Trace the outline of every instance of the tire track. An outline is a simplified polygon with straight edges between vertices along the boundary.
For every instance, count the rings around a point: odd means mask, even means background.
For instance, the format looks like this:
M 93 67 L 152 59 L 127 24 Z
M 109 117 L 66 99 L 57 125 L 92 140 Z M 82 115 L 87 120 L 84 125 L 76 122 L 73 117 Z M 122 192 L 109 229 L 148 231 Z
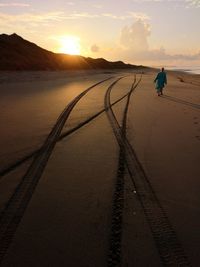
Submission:
M 9 200 L 5 208 L 0 215 L 0 265 L 2 261 L 12 240 L 18 226 L 22 218 L 32 196 L 41 176 L 49 158 L 58 139 L 62 129 L 74 107 L 82 97 L 88 93 L 91 89 L 100 84 L 112 78 L 110 77 L 99 82 L 90 87 L 84 91 L 72 100 L 66 107 L 60 115 L 57 120 L 55 124 L 40 150 L 35 155 L 31 164 Z
M 166 95 L 161 95 L 161 97 L 165 99 L 166 100 L 167 100 L 178 103 L 186 105 L 196 109 L 200 109 L 200 105 L 198 104 L 193 103 L 180 99 L 176 97 L 171 96 L 164 94 Z
M 124 196 L 124 182 L 125 166 L 124 161 L 125 163 L 125 158 L 124 151 L 120 148 L 119 154 L 118 165 L 117 175 L 116 179 L 115 190 L 113 200 L 112 215 L 111 230 L 109 248 L 108 263 L 108 267 L 113 267 L 120 266 L 121 260 L 121 248 L 122 228 L 123 218 Z M 133 83 L 130 90 L 127 95 L 127 98 L 123 114 L 121 130 L 124 137 L 126 136 L 126 126 L 128 109 L 131 95 L 141 80 L 141 77 L 138 83 L 136 85 L 136 76 L 135 74 Z
M 120 126 L 112 109 L 110 102 L 110 94 L 112 89 L 111 85 L 107 91 L 105 97 L 105 101 L 106 113 L 120 148 L 120 152 L 124 154 L 125 163 L 135 188 L 146 218 L 148 222 L 158 251 L 162 262 L 164 266 L 191 266 L 185 254 L 173 228 L 152 187 L 149 180 L 144 171 L 143 168 L 138 159 L 133 148 L 126 137 L 124 130 Z M 120 250 L 120 245 L 118 240 L 116 238 L 116 245 L 117 247 L 112 250 L 112 244 L 110 254 L 108 266 L 120 266 L 120 256 L 119 258 Z M 127 106 L 125 112 L 127 115 L 129 101 L 127 101 Z M 111 233 L 111 239 L 115 237 L 115 233 Z
M 33 157 L 38 153 L 39 153 L 40 149 L 34 151 L 14 162 L 10 164 L 4 168 L 0 170 L 0 179 L 4 176 L 8 174 L 10 172 L 14 170 Z M 81 122 L 76 126 L 69 130 L 61 134 L 58 139 L 58 142 L 70 135 L 93 120 L 94 119 L 101 115 L 104 111 L 105 113 L 105 108 L 103 108 L 103 109 L 93 115 Z M 111 104 L 112 106 L 118 103 L 122 100 L 127 97 L 129 93 L 126 94 L 115 101 Z

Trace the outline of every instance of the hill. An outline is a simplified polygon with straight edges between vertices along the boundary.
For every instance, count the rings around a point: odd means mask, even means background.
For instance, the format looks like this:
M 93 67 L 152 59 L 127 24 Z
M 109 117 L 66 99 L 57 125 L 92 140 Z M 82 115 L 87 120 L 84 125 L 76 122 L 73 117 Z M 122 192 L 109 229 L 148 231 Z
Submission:
M 56 70 L 79 69 L 108 69 L 115 68 L 119 69 L 130 68 L 136 68 L 137 66 L 129 64 L 126 64 L 121 61 L 113 62 L 108 61 L 102 58 L 94 59 L 81 56 L 75 56 L 71 55 L 54 53 L 50 51 L 44 49 L 40 47 L 33 43 L 26 40 L 14 33 L 10 35 L 4 34 L 0 34 L 0 70 Z

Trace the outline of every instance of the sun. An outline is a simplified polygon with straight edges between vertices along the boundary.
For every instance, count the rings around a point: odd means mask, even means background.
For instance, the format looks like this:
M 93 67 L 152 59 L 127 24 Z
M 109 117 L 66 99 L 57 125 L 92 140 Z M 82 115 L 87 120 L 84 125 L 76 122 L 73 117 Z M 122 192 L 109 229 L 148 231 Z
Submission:
M 75 36 L 64 36 L 60 38 L 60 46 L 61 44 L 59 51 L 62 53 L 64 53 L 72 55 L 80 55 L 80 49 L 81 51 L 80 42 L 80 38 L 79 38 Z

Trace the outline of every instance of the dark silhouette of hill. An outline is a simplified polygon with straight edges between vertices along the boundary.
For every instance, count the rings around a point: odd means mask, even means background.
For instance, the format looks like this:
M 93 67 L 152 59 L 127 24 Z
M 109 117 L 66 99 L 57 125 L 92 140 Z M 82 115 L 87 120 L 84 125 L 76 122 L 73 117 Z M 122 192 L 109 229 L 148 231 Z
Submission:
M 56 70 L 79 69 L 110 69 L 115 68 L 119 69 L 130 68 L 137 68 L 137 66 L 129 64 L 126 64 L 121 61 L 114 62 L 110 62 L 102 58 L 95 59 L 91 58 L 87 58 L 82 56 L 75 56 L 71 55 L 54 53 L 50 51 L 44 49 L 40 47 L 33 43 L 26 40 L 14 33 L 10 35 L 4 34 L 0 34 L 0 70 Z

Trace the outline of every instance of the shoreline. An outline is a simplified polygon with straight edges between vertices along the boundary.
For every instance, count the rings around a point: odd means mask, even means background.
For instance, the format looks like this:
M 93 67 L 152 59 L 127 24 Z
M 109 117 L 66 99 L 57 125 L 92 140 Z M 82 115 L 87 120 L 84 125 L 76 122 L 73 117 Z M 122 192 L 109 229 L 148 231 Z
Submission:
M 94 69 L 86 70 L 88 69 L 82 70 L 60 70 L 56 71 L 56 70 L 51 71 L 42 70 L 44 71 L 39 70 L 33 71 L 22 71 L 24 70 L 18 71 L 4 71 L 0 70 L 0 85 L 5 85 L 6 83 L 11 84 L 11 83 L 30 82 L 44 81 L 63 80 L 67 79 L 71 80 L 77 77 L 82 78 L 84 78 L 84 76 L 92 75 L 96 75 L 109 74 L 114 75 L 120 73 L 141 73 L 158 72 L 159 68 L 146 67 L 144 68 L 132 69 L 126 68 L 128 69 Z M 189 71 L 170 69 L 165 68 L 167 69 L 164 70 L 168 73 L 183 75 L 185 75 L 191 78 L 193 77 L 196 78 L 200 78 L 200 73 L 194 73 Z
M 192 67 L 188 66 L 190 67 L 185 67 L 183 68 L 179 67 L 175 68 L 177 67 L 173 68 L 174 67 L 167 68 L 167 67 L 165 68 L 167 72 L 168 71 L 175 71 L 191 74 L 200 75 L 200 66 L 196 67 Z

